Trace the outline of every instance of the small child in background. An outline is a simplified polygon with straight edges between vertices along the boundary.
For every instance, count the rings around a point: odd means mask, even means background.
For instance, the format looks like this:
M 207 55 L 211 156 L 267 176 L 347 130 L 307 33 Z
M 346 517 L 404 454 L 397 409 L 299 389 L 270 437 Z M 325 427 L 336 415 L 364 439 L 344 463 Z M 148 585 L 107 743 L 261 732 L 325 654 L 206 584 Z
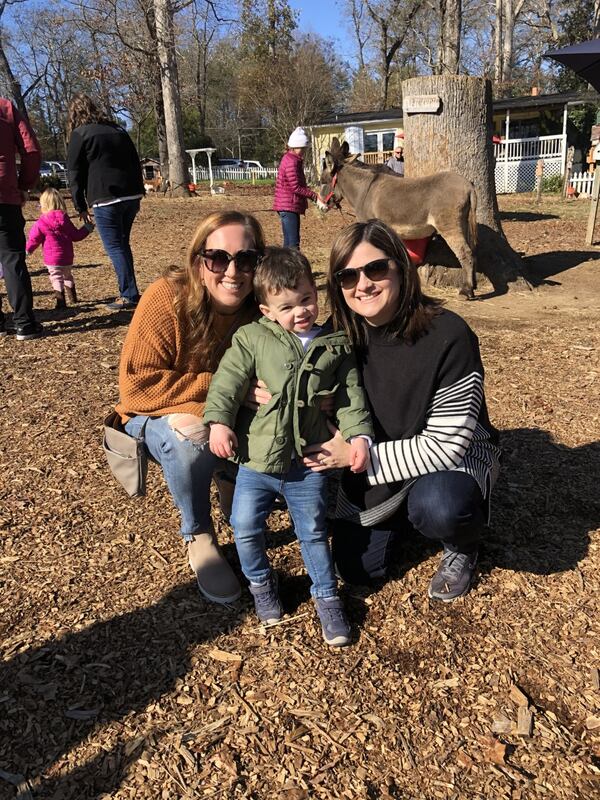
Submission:
M 268 247 L 254 277 L 255 294 L 264 317 L 238 329 L 210 384 L 203 420 L 210 428 L 209 447 L 220 458 L 234 458 L 239 464 L 231 520 L 242 570 L 248 580 L 259 620 L 270 625 L 282 617 L 283 611 L 265 547 L 264 524 L 278 493 L 285 497 L 312 586 L 311 591 L 322 626 L 325 642 L 336 647 L 350 642 L 350 629 L 338 590 L 327 534 L 327 475 L 304 466 L 302 460 L 303 447 L 330 439 L 331 435 L 321 403 L 324 396 L 333 395 L 335 416 L 342 436 L 351 443 L 352 471 L 361 472 L 367 468 L 372 427 L 354 355 L 345 332 L 334 332 L 330 321 L 321 326 L 315 324 L 318 315 L 317 292 L 309 261 L 296 249 Z M 253 377 L 263 380 L 273 398 L 254 412 L 242 405 Z
M 30 230 L 26 246 L 26 254 L 31 254 L 38 246 L 42 244 L 44 263 L 49 273 L 51 283 L 55 293 L 57 310 L 66 308 L 65 291 L 70 303 L 77 303 L 77 297 L 74 280 L 71 268 L 74 260 L 73 242 L 80 241 L 87 237 L 94 228 L 93 223 L 86 223 L 82 228 L 76 228 L 69 218 L 64 200 L 59 192 L 53 188 L 47 188 L 40 197 L 41 216 Z

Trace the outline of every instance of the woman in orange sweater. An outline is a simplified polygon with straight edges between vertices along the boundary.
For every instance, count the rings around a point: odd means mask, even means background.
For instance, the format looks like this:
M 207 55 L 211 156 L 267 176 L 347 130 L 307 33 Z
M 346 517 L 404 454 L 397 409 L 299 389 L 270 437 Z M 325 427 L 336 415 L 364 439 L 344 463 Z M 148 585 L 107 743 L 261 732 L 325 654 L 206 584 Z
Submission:
M 163 276 L 145 290 L 133 317 L 122 351 L 119 376 L 120 400 L 116 408 L 128 433 L 137 437 L 143 429 L 149 456 L 160 464 L 174 502 L 181 514 L 181 533 L 187 544 L 190 565 L 195 573 L 200 591 L 212 602 L 230 603 L 240 596 L 239 582 L 218 548 L 211 521 L 210 484 L 217 461 L 208 448 L 208 431 L 201 423 L 206 396 L 212 376 L 235 331 L 259 315 L 252 291 L 253 274 L 264 248 L 264 238 L 260 224 L 253 216 L 233 211 L 210 214 L 200 223 L 193 237 L 185 267 L 169 267 Z

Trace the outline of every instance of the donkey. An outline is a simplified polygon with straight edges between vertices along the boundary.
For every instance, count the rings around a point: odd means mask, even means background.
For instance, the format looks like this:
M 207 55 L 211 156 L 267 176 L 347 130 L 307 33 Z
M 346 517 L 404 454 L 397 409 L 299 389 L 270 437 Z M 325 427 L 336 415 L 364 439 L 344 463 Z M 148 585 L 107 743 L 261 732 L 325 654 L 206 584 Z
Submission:
M 330 151 L 326 152 L 320 181 L 321 185 L 320 195 L 325 202 L 338 204 L 344 198 L 351 204 L 359 221 L 378 218 L 390 225 L 402 239 L 426 238 L 436 232 L 442 236 L 461 264 L 461 276 L 459 294 L 473 300 L 476 286 L 475 249 L 477 240 L 476 211 L 476 193 L 474 185 L 457 173 L 442 172 L 421 178 L 408 178 L 396 175 L 380 165 L 375 167 L 355 162 L 359 155 L 350 155 L 347 143 L 341 146 L 338 138 L 333 138 Z

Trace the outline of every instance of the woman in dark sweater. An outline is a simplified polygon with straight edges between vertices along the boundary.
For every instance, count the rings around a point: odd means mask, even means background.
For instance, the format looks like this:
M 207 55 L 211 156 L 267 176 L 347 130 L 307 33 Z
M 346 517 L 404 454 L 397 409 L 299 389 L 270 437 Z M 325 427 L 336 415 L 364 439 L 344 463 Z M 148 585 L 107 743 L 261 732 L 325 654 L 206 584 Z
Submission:
M 75 207 L 84 223 L 90 221 L 89 207 L 93 208 L 95 222 L 106 252 L 113 264 L 118 280 L 120 297 L 107 305 L 113 310 L 135 308 L 140 296 L 136 282 L 132 252 L 129 243 L 131 229 L 144 192 L 139 156 L 131 139 L 125 130 L 108 118 L 89 96 L 81 93 L 72 100 L 69 110 L 68 128 L 70 136 L 67 159 L 68 177 Z
M 328 288 L 335 327 L 347 330 L 355 343 L 376 432 L 368 471 L 357 476 L 344 469 L 339 495 L 333 538 L 334 557 L 340 575 L 349 582 L 363 583 L 386 574 L 392 541 L 408 520 L 418 532 L 443 544 L 443 556 L 427 592 L 432 599 L 449 601 L 468 593 L 475 573 L 479 541 L 487 519 L 490 493 L 500 467 L 497 433 L 489 421 L 483 389 L 483 372 L 477 337 L 461 317 L 441 307 L 441 302 L 422 294 L 418 275 L 397 235 L 379 220 L 350 225 L 337 238 L 331 251 Z M 331 441 L 307 450 L 305 463 L 316 470 L 348 466 L 348 446 L 337 433 Z

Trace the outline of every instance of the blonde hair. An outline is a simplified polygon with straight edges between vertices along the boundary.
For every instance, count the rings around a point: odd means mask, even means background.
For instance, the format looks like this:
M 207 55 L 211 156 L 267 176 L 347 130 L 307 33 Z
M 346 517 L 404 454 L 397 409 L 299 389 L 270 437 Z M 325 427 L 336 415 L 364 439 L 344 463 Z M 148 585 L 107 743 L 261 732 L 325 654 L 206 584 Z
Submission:
M 228 225 L 241 225 L 244 229 L 252 247 L 262 254 L 265 248 L 263 231 L 259 222 L 251 215 L 236 211 L 226 211 L 210 214 L 199 224 L 192 238 L 184 267 L 170 266 L 164 271 L 164 276 L 173 286 L 175 293 L 174 307 L 177 317 L 185 332 L 186 346 L 191 357 L 202 354 L 204 358 L 211 360 L 214 353 L 218 351 L 219 343 L 214 328 L 214 313 L 210 296 L 201 280 L 200 261 L 202 252 L 210 235 L 218 229 Z M 242 305 L 250 309 L 253 305 L 259 311 L 252 290 Z M 218 360 L 215 356 L 215 363 L 210 367 L 216 367 Z
M 53 210 L 61 210 L 65 212 L 67 211 L 65 202 L 62 196 L 58 190 L 54 188 L 48 188 L 40 195 L 40 207 L 43 214 Z

